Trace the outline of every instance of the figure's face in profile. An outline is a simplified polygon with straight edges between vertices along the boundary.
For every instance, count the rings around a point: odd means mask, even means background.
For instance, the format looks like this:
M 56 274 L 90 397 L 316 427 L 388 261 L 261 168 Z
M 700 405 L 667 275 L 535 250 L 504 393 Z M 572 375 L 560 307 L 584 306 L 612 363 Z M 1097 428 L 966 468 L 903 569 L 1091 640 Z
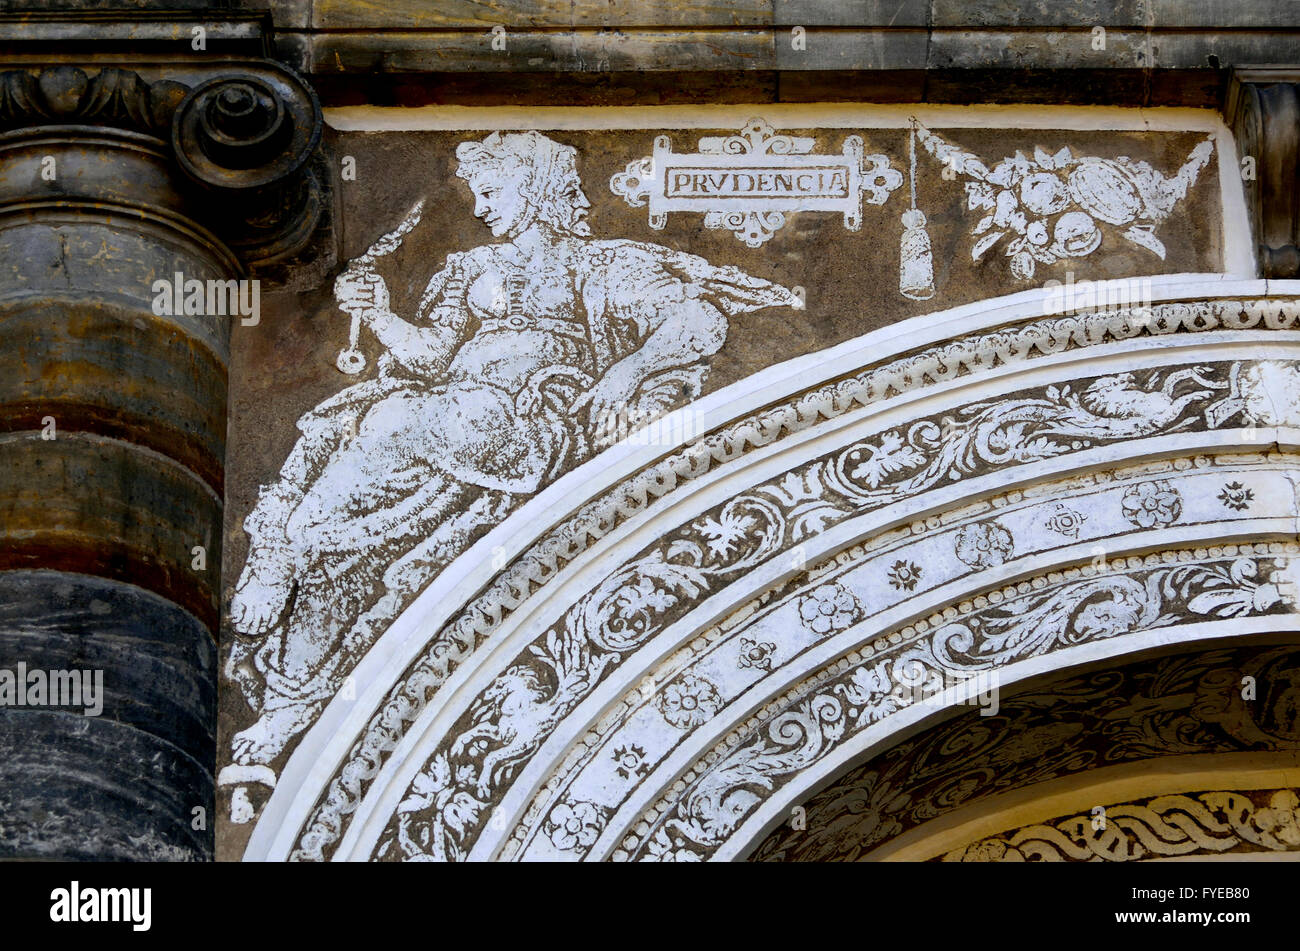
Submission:
M 467 181 L 475 198 L 474 214 L 488 225 L 495 237 L 516 235 L 525 228 L 528 205 L 521 194 L 514 179 L 503 174 L 482 173 L 473 176 Z
M 585 219 L 587 213 L 591 207 L 590 203 L 579 185 L 575 183 L 571 190 L 566 195 L 570 205 L 576 209 L 575 220 L 580 221 Z

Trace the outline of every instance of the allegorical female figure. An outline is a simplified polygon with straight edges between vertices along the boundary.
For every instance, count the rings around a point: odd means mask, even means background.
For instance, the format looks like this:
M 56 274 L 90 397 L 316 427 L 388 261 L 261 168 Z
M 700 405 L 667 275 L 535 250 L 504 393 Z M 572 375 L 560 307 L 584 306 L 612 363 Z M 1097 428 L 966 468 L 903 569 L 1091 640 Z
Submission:
M 575 151 L 533 131 L 460 144 L 458 173 L 474 192 L 475 212 L 502 241 L 448 256 L 445 267 L 432 277 L 412 320 L 393 313 L 384 282 L 366 266 L 351 266 L 335 283 L 339 306 L 368 327 L 387 349 L 374 378 L 349 387 L 305 414 L 298 423 L 301 435 L 273 485 L 265 486 L 245 524 L 251 549 L 233 599 L 231 617 L 238 636 L 226 670 L 240 684 L 260 720 L 234 738 L 234 760 L 241 764 L 269 764 L 315 717 L 366 649 L 417 592 L 478 536 L 562 472 L 593 454 L 592 426 L 616 416 L 642 421 L 700 394 L 710 358 L 725 341 L 729 316 L 777 305 L 797 305 L 789 289 L 649 242 L 591 239 Z

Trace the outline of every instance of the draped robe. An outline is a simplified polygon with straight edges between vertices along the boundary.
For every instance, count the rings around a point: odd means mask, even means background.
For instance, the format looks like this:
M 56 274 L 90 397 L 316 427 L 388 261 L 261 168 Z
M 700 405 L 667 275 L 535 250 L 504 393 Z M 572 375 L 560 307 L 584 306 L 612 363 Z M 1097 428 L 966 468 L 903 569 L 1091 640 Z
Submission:
M 728 316 L 796 301 L 789 290 L 730 267 L 716 267 L 696 256 L 644 242 L 556 238 L 539 273 L 511 267 L 506 245 L 488 245 L 448 257 L 446 267 L 431 278 L 414 323 L 421 328 L 463 327 L 464 338 L 445 370 L 428 373 L 386 353 L 374 378 L 352 385 L 303 415 L 298 424 L 301 435 L 273 484 L 264 487 L 244 526 L 251 542 L 245 577 L 259 559 L 276 559 L 293 572 L 293 590 L 270 630 L 259 638 L 237 637 L 226 670 L 262 716 L 285 707 L 302 707 L 304 721 L 333 694 L 364 651 L 424 586 L 469 545 L 557 475 L 593 455 L 592 423 L 569 407 L 611 367 L 641 348 L 671 315 L 689 313 L 692 325 L 713 322 L 701 339 L 714 340 L 687 359 L 655 364 L 641 379 L 628 412 L 632 419 L 645 420 L 700 395 L 710 358 L 725 338 Z M 283 737 L 256 758 L 268 760 L 289 737 Z

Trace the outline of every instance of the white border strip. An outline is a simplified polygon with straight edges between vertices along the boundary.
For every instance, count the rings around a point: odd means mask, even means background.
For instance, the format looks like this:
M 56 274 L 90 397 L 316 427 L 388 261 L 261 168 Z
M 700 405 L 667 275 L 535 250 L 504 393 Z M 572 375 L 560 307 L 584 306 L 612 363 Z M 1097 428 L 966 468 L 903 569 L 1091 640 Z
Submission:
M 759 115 L 775 126 L 798 129 L 906 129 L 914 118 L 933 128 L 1049 129 L 1114 131 L 1213 132 L 1226 128 L 1220 114 L 1214 110 L 1180 107 L 1145 108 L 1101 106 L 947 105 L 759 102 L 754 104 L 630 106 L 447 106 L 399 107 L 355 106 L 325 108 L 322 114 L 331 128 L 340 131 L 378 132 L 383 131 L 607 130 L 722 129 L 738 126 Z

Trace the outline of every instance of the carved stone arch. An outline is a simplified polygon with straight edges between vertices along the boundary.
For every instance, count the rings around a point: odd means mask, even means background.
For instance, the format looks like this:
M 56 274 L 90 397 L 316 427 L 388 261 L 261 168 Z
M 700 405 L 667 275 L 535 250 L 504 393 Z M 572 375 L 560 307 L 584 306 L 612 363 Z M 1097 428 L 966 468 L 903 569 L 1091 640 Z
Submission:
M 658 790 L 686 787 L 718 762 L 718 735 L 776 708 L 784 691 L 894 637 L 970 600 L 971 611 L 1100 577 L 1126 579 L 1111 611 L 1146 612 L 1095 656 L 1128 655 L 1169 637 L 1220 637 L 1225 626 L 1264 633 L 1290 612 L 1290 552 L 1270 549 L 1295 536 L 1294 451 L 1299 401 L 1300 286 L 1193 275 L 1153 279 L 1152 306 L 1064 316 L 1049 314 L 1041 291 L 1024 293 L 913 320 L 759 374 L 692 407 L 705 424 L 673 448 L 623 445 L 554 483 L 453 563 L 382 637 L 356 668 L 357 694 L 335 698 L 290 758 L 248 844 L 248 858 L 526 858 L 526 842 L 547 838 L 560 852 L 614 855 L 644 820 L 622 815 L 623 804 L 551 795 L 574 763 L 637 704 L 658 710 L 660 731 L 699 733 L 675 755 L 681 766 L 638 763 L 631 737 L 585 780 L 593 790 L 652 776 Z M 723 685 L 679 668 L 682 657 L 732 635 L 732 663 L 752 678 L 724 695 Z M 742 666 L 739 639 L 752 619 L 782 609 L 802 632 L 753 637 Z M 876 552 L 868 587 L 841 594 L 828 579 Z M 945 538 L 947 559 L 923 564 L 901 552 L 937 544 Z M 1169 603 L 1137 603 L 1138 593 L 1167 583 L 1176 591 Z M 1087 573 L 1103 542 L 1102 562 L 1123 560 L 1120 571 Z M 1005 669 L 1018 678 L 1051 669 L 1053 661 L 1036 658 L 1041 668 Z M 1094 648 L 1078 636 L 1058 658 Z M 1012 514 L 1027 528 L 990 527 Z
M 1078 625 L 1054 627 L 1041 611 L 1026 611 L 1028 623 L 1008 631 L 1027 640 L 1077 637 L 1084 642 L 1001 664 L 971 664 L 975 650 L 962 657 L 969 670 L 926 668 L 927 674 L 946 673 L 919 683 L 907 681 L 897 662 L 931 653 L 913 624 L 872 642 L 875 646 L 902 633 L 902 644 L 875 649 L 870 645 L 844 652 L 786 689 L 762 687 L 748 703 L 728 705 L 723 694 L 707 730 L 703 724 L 666 756 L 649 742 L 650 762 L 661 761 L 615 810 L 584 858 L 623 860 L 653 856 L 641 831 L 677 823 L 711 830 L 699 843 L 708 857 L 740 856 L 751 816 L 766 816 L 784 809 L 767 801 L 790 785 L 796 789 L 821 777 L 821 762 L 860 755 L 861 749 L 887 749 L 937 717 L 977 705 L 995 712 L 999 694 L 1016 690 L 1022 681 L 1090 662 L 1141 653 L 1166 644 L 1172 635 L 1186 643 L 1233 634 L 1264 635 L 1277 627 L 1278 619 L 1269 616 L 1119 632 Z M 581 769 L 555 770 L 552 787 L 539 792 L 525 818 L 500 848 L 509 857 L 558 858 L 543 834 L 566 803 L 600 801 L 600 760 L 620 762 L 620 751 L 631 750 L 653 716 L 641 716 L 641 722 L 584 738 L 590 750 Z M 1026 597 L 1005 599 L 1007 605 L 1036 601 L 1077 615 L 1091 610 L 1093 625 L 1101 614 L 1128 607 L 1119 591 L 1133 591 L 1124 582 L 1135 575 L 1145 581 L 1156 575 L 1214 578 L 1242 559 L 1238 546 L 1234 555 L 1215 548 L 1203 568 L 1190 558 L 1167 561 L 1160 557 L 1127 575 L 1122 568 L 1107 574 L 1072 571 L 1054 572 L 1056 583 Z M 931 630 L 953 641 L 979 629 L 968 618 L 997 613 L 973 611 L 946 625 L 931 614 Z M 668 684 L 684 692 L 708 678 L 686 672 Z
M 975 710 L 947 718 L 884 750 L 876 750 L 802 788 L 797 810 L 736 842 L 734 853 L 759 861 L 1137 861 L 1182 856 L 1277 857 L 1300 850 L 1294 777 L 1300 759 L 1299 734 L 1293 712 L 1283 723 L 1276 716 L 1285 706 L 1293 710 L 1297 682 L 1295 629 L 1183 646 L 1173 643 L 1123 662 L 1106 661 L 1052 673 L 1005 696 L 1001 710 L 987 721 Z M 1241 682 L 1259 676 L 1279 682 L 1268 694 L 1250 695 Z
M 1241 635 L 1249 643 L 1268 643 L 1294 625 L 1294 617 L 1242 621 L 1217 621 L 1177 629 L 1181 644 L 1175 645 L 1158 631 L 1148 631 L 1128 641 L 1119 639 L 1087 649 L 1062 652 L 1039 662 L 1008 665 L 995 680 L 977 681 L 969 694 L 979 700 L 960 699 L 938 708 L 913 707 L 893 716 L 896 720 L 853 731 L 853 717 L 846 717 L 844 734 L 817 751 L 822 755 L 786 775 L 771 775 L 774 792 L 759 797 L 756 805 L 733 820 L 730 815 L 706 836 L 690 837 L 701 799 L 716 797 L 716 790 L 706 789 L 710 774 L 731 770 L 739 755 L 725 753 L 714 762 L 699 761 L 697 778 L 679 794 L 670 789 L 623 831 L 627 833 L 609 857 L 617 861 L 711 860 L 726 861 L 746 858 L 802 804 L 866 762 L 888 761 L 922 737 L 938 735 L 950 721 L 973 720 L 990 729 L 1006 729 L 1008 744 L 1023 743 L 1041 752 L 1041 735 L 1018 727 L 1013 717 L 1000 716 L 1004 706 L 1014 708 L 1014 698 L 1028 692 L 1044 697 L 1066 689 L 1061 685 L 1097 672 L 1112 670 L 1161 653 L 1181 652 L 1205 642 L 1222 645 Z M 808 711 L 823 714 L 826 729 L 837 726 L 825 698 L 842 699 L 843 692 L 827 694 L 819 691 L 775 712 L 772 717 L 743 734 L 732 750 L 752 748 L 760 737 L 768 747 L 759 751 L 770 755 L 775 734 L 769 724 L 809 723 Z M 1282 742 L 1284 757 L 1277 765 L 1294 766 L 1295 744 Z M 843 682 L 827 679 L 832 692 Z M 1086 768 L 1090 769 L 1105 765 L 1100 759 Z M 762 766 L 770 756 L 755 757 Z M 698 796 L 702 786 L 709 795 Z

